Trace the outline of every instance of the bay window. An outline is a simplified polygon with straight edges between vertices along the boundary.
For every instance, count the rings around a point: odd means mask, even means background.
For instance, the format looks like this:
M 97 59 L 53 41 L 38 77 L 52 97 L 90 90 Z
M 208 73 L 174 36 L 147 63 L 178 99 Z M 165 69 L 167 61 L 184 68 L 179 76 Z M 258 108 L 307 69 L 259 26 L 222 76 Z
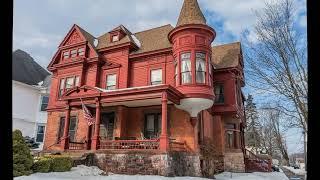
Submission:
M 196 82 L 199 83 L 205 83 L 206 71 L 206 62 L 205 58 L 206 54 L 204 53 L 196 53 Z
M 116 89 L 116 74 L 109 74 L 111 75 L 107 75 L 106 89 L 108 90 L 112 90 Z
M 157 69 L 155 70 L 151 70 L 151 85 L 155 85 L 163 83 L 162 82 L 162 69 Z
M 187 84 L 192 82 L 192 78 L 191 65 L 191 53 L 189 52 L 190 53 L 185 53 L 181 54 L 181 83 L 183 84 Z

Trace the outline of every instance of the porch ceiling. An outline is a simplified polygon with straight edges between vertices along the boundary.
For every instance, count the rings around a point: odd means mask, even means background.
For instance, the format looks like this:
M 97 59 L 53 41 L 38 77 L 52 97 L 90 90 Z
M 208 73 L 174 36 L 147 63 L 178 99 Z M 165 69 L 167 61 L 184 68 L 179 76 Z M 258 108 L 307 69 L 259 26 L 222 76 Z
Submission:
M 141 107 L 148 106 L 161 105 L 161 98 L 154 98 L 156 99 L 151 99 L 135 100 L 120 102 L 105 103 L 101 103 L 102 107 L 118 106 L 121 105 L 129 107 Z M 90 104 L 89 107 L 95 108 L 95 106 L 94 104 Z M 173 104 L 173 102 L 169 101 L 168 100 L 168 104 Z

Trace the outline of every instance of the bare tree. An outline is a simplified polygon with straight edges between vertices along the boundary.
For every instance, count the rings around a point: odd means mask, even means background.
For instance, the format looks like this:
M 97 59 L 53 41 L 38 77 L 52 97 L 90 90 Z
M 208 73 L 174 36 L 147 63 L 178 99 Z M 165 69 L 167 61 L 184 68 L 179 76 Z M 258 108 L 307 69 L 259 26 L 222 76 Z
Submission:
M 248 48 L 245 54 L 247 71 L 246 73 L 249 81 L 255 82 L 249 86 L 257 89 L 264 90 L 274 95 L 274 99 L 278 101 L 280 99 L 282 103 L 275 107 L 288 118 L 286 126 L 290 128 L 295 127 L 302 128 L 307 133 L 308 124 L 307 123 L 308 116 L 307 101 L 307 85 L 308 81 L 307 72 L 306 42 L 300 40 L 303 40 L 302 36 L 294 29 L 295 15 L 295 8 L 292 0 L 280 0 L 279 2 L 273 3 L 267 3 L 264 9 L 256 12 L 258 20 L 255 26 L 255 32 L 257 36 L 257 41 L 253 43 L 247 39 L 245 45 Z

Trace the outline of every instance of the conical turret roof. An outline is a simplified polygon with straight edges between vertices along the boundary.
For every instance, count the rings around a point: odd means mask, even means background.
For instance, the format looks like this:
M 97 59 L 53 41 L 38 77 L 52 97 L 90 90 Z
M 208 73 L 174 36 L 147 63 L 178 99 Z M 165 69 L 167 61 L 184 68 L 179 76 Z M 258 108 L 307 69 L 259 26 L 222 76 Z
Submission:
M 206 20 L 201 10 L 197 1 L 198 0 L 184 0 L 184 1 L 179 17 L 176 27 L 187 24 L 206 24 Z

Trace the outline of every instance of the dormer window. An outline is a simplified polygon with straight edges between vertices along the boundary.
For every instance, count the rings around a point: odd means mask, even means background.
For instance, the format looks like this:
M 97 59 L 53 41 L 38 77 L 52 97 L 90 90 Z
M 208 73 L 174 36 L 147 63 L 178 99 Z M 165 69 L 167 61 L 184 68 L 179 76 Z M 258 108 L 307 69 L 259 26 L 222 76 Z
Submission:
M 73 50 L 71 50 L 71 57 L 76 57 L 77 55 L 77 50 L 75 49 Z
M 78 48 L 78 54 L 79 56 L 83 56 L 84 54 L 84 48 L 80 48 L 79 50 Z
M 112 42 L 120 41 L 119 40 L 119 35 L 113 35 L 112 38 Z

